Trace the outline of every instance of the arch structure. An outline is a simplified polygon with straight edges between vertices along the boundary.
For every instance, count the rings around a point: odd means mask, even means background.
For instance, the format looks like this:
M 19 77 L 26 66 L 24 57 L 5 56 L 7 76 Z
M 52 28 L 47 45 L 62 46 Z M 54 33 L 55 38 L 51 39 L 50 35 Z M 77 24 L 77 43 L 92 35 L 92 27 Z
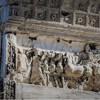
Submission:
M 16 98 L 16 93 L 18 98 L 17 89 L 17 84 L 21 84 L 23 83 L 38 86 L 43 86 L 49 88 L 49 87 L 56 88 L 66 88 L 83 90 L 99 92 L 100 90 L 100 1 L 98 0 L 82 0 L 84 1 L 76 0 L 20 0 L 8 0 L 9 6 L 9 14 L 10 18 L 5 24 L 5 30 L 4 32 L 5 38 L 4 42 L 6 46 L 5 51 L 6 56 L 5 61 L 6 62 L 5 67 L 2 67 L 4 78 L 4 97 L 8 99 L 12 99 Z

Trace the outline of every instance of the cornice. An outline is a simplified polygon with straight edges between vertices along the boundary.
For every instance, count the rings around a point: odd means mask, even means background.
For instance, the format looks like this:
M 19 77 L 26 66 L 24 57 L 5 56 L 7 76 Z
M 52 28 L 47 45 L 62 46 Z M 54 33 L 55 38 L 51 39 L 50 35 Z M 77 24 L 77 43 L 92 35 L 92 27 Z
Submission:
M 79 26 L 75 26 L 66 24 L 64 24 L 57 22 L 41 21 L 33 20 L 29 19 L 25 20 L 24 18 L 20 17 L 14 17 L 10 19 L 6 24 L 6 29 L 4 30 L 8 31 L 15 32 L 18 34 L 23 34 L 27 33 L 25 34 L 41 35 L 44 36 L 42 35 L 46 36 L 45 35 L 49 36 L 64 37 L 66 39 L 82 40 L 82 41 L 84 40 L 85 41 L 98 42 L 99 44 L 100 40 L 100 29 L 94 28 L 88 28 Z

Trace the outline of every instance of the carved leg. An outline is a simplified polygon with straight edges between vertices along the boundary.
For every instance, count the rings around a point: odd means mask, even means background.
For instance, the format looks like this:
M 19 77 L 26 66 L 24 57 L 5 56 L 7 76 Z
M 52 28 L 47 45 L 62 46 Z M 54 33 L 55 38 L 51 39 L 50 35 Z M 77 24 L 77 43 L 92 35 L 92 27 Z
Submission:
M 47 82 L 46 80 L 47 87 L 49 84 L 49 74 L 46 74 Z
M 62 86 L 63 88 L 65 84 L 64 80 L 64 77 L 62 76 L 61 75 L 62 81 Z
M 55 86 L 58 87 L 59 86 L 58 81 L 58 77 L 56 76 L 54 76 Z
M 40 76 L 42 80 L 42 83 L 45 87 L 46 85 L 46 80 L 43 75 L 44 74 L 40 73 Z

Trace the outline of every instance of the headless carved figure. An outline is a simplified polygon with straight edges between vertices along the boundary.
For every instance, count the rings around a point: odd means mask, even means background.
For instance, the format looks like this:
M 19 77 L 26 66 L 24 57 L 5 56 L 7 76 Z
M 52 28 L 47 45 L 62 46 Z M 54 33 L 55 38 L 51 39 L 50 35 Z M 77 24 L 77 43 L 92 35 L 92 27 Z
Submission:
M 48 87 L 49 81 L 49 73 L 50 75 L 49 68 L 48 61 L 46 59 L 44 62 L 44 73 L 46 76 L 46 83 Z
M 63 70 L 63 66 L 61 61 L 59 59 L 59 61 L 56 67 L 57 76 L 55 77 L 57 78 L 56 81 L 57 86 L 62 87 L 64 86 L 64 77 L 62 76 Z
M 17 59 L 17 68 L 15 73 L 14 78 L 17 82 L 23 82 L 29 78 L 29 76 L 31 68 L 31 63 L 32 61 L 29 62 L 25 53 L 26 52 L 23 52 L 19 51 L 18 54 L 19 52 Z
M 30 82 L 33 84 L 40 85 L 41 85 L 41 84 L 46 86 L 46 80 L 44 76 L 42 71 L 42 67 L 39 57 L 37 56 L 33 61 L 32 71 L 31 78 Z
M 50 63 L 49 69 L 50 73 L 50 81 L 51 81 L 53 86 L 56 87 L 56 80 L 55 75 L 56 67 L 54 62 L 53 59 Z

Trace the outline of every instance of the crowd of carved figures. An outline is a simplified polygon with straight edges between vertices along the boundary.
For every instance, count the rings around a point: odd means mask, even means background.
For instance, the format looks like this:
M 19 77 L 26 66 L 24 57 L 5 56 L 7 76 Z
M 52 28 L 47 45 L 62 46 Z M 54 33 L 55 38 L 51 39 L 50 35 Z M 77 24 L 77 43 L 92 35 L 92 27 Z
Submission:
M 39 20 L 52 21 L 62 22 L 62 18 L 63 20 L 63 22 L 68 24 L 72 24 L 85 26 L 100 27 L 99 23 L 100 17 L 99 15 L 100 11 L 100 1 L 98 0 L 82 0 L 84 1 L 78 0 L 9 0 L 10 8 L 10 13 L 9 11 L 10 16 L 21 16 L 27 18 L 35 19 Z
M 87 46 L 86 44 L 84 51 L 80 52 L 81 53 L 76 52 L 70 53 L 72 52 L 60 53 L 62 52 L 49 51 L 45 51 L 33 48 L 34 49 L 29 49 L 22 47 L 18 47 L 17 50 L 17 62 L 15 70 L 14 69 L 13 80 L 14 80 L 18 83 L 27 83 L 36 85 L 40 85 L 54 87 L 67 88 L 76 88 L 88 90 L 99 91 L 100 89 L 100 55 L 97 50 L 91 51 L 88 44 Z
M 4 83 L 8 89 L 6 88 L 6 92 L 9 91 L 9 87 L 15 88 L 15 85 L 11 86 L 11 80 L 13 84 L 14 82 L 14 81 L 18 83 L 27 83 L 36 85 L 40 85 L 54 87 L 67 88 L 77 88 L 87 90 L 100 91 L 100 52 L 97 48 L 96 50 L 95 44 L 86 44 L 83 51 L 79 52 L 63 52 L 49 51 L 45 51 L 40 49 L 32 48 L 27 48 L 20 46 L 19 47 L 16 43 L 16 36 L 13 34 L 8 34 L 7 37 L 7 47 L 6 54 L 7 52 L 6 65 L 6 80 L 10 80 Z M 12 91 L 12 93 L 13 95 L 15 91 Z M 9 86 L 8 84 L 9 82 Z

